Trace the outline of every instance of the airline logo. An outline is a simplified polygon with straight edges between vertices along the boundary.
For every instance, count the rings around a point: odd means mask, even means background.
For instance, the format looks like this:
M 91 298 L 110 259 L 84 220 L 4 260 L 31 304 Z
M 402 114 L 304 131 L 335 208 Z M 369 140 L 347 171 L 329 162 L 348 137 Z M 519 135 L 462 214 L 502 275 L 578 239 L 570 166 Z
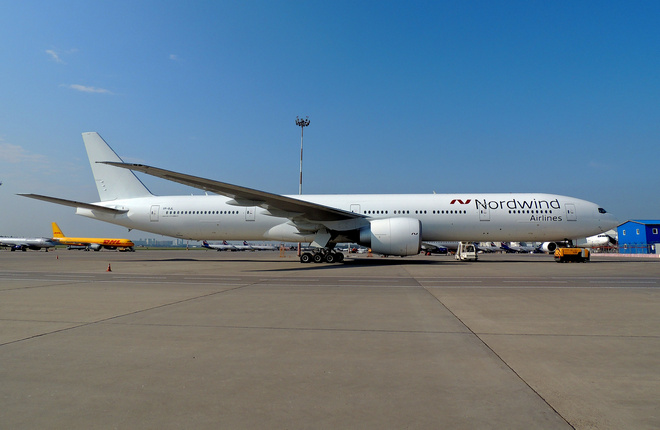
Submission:
M 475 200 L 477 209 L 483 208 L 484 209 L 509 209 L 513 210 L 520 209 L 560 209 L 561 206 L 557 198 L 550 201 L 533 199 L 528 201 L 526 200 L 519 200 L 514 198 L 510 200 L 503 200 L 497 201 L 493 200 L 489 201 L 485 199 L 481 200 Z
M 112 240 L 104 240 L 101 242 L 105 245 L 117 245 L 121 244 L 126 243 L 125 241 L 118 239 L 114 239 Z
M 507 208 L 512 210 L 517 209 L 560 209 L 561 205 L 558 199 L 550 200 L 551 201 L 534 199 L 529 201 L 515 199 L 498 201 L 485 199 L 481 200 L 474 200 L 477 209 L 505 209 Z M 451 206 L 455 204 L 466 205 L 472 202 L 472 199 L 454 199 L 450 201 Z

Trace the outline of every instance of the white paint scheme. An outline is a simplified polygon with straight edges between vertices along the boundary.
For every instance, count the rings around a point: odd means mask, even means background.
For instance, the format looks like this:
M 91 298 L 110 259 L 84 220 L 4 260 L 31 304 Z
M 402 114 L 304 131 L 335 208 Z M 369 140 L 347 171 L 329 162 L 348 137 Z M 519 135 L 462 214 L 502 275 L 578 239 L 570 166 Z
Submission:
M 101 200 L 92 204 L 33 194 L 23 194 L 24 196 L 76 207 L 76 214 L 126 227 L 180 238 L 196 240 L 258 240 L 292 242 L 308 242 L 321 247 L 343 242 L 366 244 L 371 233 L 371 242 L 386 243 L 382 249 L 393 255 L 412 255 L 418 252 L 422 241 L 555 241 L 598 234 L 616 226 L 617 220 L 594 203 L 572 197 L 550 194 L 470 194 L 324 195 L 279 195 L 148 166 L 124 163 L 97 133 L 82 133 Z M 153 196 L 130 170 L 135 170 L 198 188 L 216 194 L 191 196 Z M 410 236 L 419 235 L 416 251 Z
M 218 251 L 236 251 L 238 250 L 235 246 L 230 244 L 225 241 L 224 240 L 222 244 L 211 244 L 204 240 L 202 246 L 205 248 L 210 249 L 214 249 Z
M 607 233 L 603 233 L 596 235 L 577 240 L 575 245 L 579 247 L 589 248 L 598 247 L 602 247 L 607 246 L 612 244 L 613 240 Z
M 25 251 L 28 249 L 37 250 L 44 248 L 48 251 L 48 248 L 53 247 L 57 245 L 57 243 L 51 239 L 47 238 L 22 238 L 4 237 L 0 237 L 0 246 L 5 247 L 10 247 L 13 249 L 11 250 L 18 249 Z

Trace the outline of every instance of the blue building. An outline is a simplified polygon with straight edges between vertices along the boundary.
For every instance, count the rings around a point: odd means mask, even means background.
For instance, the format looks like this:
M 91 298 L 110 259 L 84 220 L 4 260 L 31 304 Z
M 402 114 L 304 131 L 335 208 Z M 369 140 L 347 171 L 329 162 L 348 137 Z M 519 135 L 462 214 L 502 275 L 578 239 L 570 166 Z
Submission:
M 630 220 L 618 226 L 618 244 L 620 253 L 660 254 L 660 220 Z

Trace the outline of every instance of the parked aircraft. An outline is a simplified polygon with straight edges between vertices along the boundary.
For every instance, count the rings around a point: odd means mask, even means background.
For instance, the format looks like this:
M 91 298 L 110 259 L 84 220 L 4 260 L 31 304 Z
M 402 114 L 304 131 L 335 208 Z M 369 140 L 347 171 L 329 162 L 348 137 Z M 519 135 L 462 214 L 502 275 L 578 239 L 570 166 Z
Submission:
M 446 254 L 450 251 L 454 252 L 458 249 L 459 243 L 458 241 L 424 241 L 421 245 L 421 251 L 427 255 L 431 255 L 433 253 Z
M 237 251 L 237 249 L 234 245 L 230 244 L 225 240 L 222 244 L 209 244 L 205 239 L 202 243 L 202 247 L 210 249 L 214 249 L 218 251 Z
M 77 247 L 87 247 L 95 251 L 98 251 L 102 249 L 107 249 L 133 252 L 135 244 L 131 240 L 127 239 L 98 238 L 80 237 L 66 237 L 56 223 L 52 222 L 53 241 L 54 240 L 61 244 Z
M 107 222 L 154 233 L 195 240 L 208 239 L 281 241 L 286 242 L 310 242 L 316 251 L 302 253 L 301 262 L 334 262 L 343 258 L 343 254 L 332 251 L 335 244 L 346 242 L 370 246 L 372 252 L 387 255 L 407 256 L 419 253 L 422 241 L 559 241 L 573 237 L 584 237 L 603 232 L 617 225 L 616 218 L 594 203 L 567 196 L 533 193 L 503 194 L 353 195 L 280 195 L 140 164 L 125 163 L 96 132 L 82 133 L 100 198 L 100 202 L 88 203 L 34 194 L 21 195 L 77 208 L 76 214 Z M 132 172 L 142 172 L 220 195 L 176 196 L 154 196 Z
M 240 251 L 254 251 L 254 248 L 247 243 L 247 241 L 243 241 L 242 244 L 235 244 L 236 249 Z
M 537 252 L 543 252 L 554 253 L 558 245 L 565 246 L 572 246 L 584 248 L 591 248 L 611 246 L 616 246 L 618 242 L 618 235 L 616 229 L 612 229 L 605 232 L 584 238 L 580 238 L 560 243 L 546 242 L 542 244 L 537 248 Z
M 271 251 L 279 250 L 279 247 L 278 247 L 274 245 L 258 245 L 250 244 L 246 241 L 243 241 L 244 245 L 249 246 L 252 250 L 262 251 L 266 250 Z
M 211 249 L 215 249 L 219 251 L 225 250 L 232 251 L 246 251 L 269 250 L 278 250 L 279 248 L 273 245 L 254 245 L 250 244 L 246 241 L 243 241 L 242 244 L 229 244 L 226 240 L 221 244 L 210 244 L 206 241 L 203 241 L 203 247 Z
M 575 246 L 585 248 L 603 247 L 610 246 L 617 243 L 617 240 L 613 237 L 608 232 L 592 236 L 583 239 L 579 239 L 575 242 Z
M 47 253 L 48 249 L 57 245 L 58 244 L 51 239 L 47 238 L 22 238 L 4 237 L 0 237 L 0 247 L 9 247 L 11 251 L 22 250 L 20 251 L 35 250 L 39 250 L 44 248 Z
M 499 245 L 494 242 L 481 242 L 476 245 L 479 251 L 491 253 L 494 252 L 499 252 L 503 251 L 503 250 L 501 246 L 501 242 Z
M 532 253 L 536 251 L 538 247 L 529 245 L 525 242 L 502 242 L 501 246 L 502 250 L 507 252 L 520 253 Z

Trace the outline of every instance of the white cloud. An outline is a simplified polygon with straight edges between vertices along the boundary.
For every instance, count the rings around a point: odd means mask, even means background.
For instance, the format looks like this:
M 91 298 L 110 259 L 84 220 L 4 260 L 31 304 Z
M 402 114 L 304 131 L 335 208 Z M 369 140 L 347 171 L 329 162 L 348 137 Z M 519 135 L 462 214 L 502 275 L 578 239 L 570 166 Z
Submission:
M 24 162 L 41 162 L 45 160 L 45 156 L 37 154 L 32 154 L 28 152 L 20 146 L 7 143 L 0 143 L 0 159 L 12 164 L 16 164 Z
M 170 54 L 169 57 L 170 60 L 175 61 L 179 61 L 179 59 L 177 55 L 175 54 Z
M 45 52 L 50 55 L 53 60 L 59 63 L 64 63 L 64 61 L 62 60 L 57 52 L 53 50 L 46 50 Z
M 113 94 L 112 92 L 106 89 L 93 87 L 91 86 L 86 86 L 77 84 L 73 84 L 69 85 L 62 84 L 64 87 L 78 91 L 82 92 L 91 93 Z

